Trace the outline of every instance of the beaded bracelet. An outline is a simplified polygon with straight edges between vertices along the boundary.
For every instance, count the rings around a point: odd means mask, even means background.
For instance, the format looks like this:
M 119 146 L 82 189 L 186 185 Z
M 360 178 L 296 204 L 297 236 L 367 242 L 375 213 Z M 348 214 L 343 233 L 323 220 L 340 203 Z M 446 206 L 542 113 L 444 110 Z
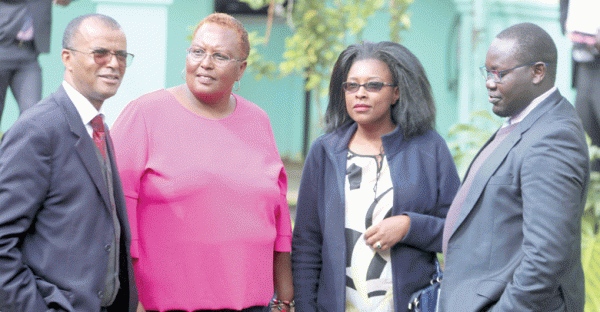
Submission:
M 289 312 L 291 308 L 295 306 L 295 302 L 294 300 L 290 301 L 279 300 L 277 299 L 273 299 L 270 305 L 271 308 L 275 308 L 275 307 L 280 311 L 285 312 Z M 286 310 L 285 307 L 281 307 L 283 306 L 287 306 L 289 309 Z

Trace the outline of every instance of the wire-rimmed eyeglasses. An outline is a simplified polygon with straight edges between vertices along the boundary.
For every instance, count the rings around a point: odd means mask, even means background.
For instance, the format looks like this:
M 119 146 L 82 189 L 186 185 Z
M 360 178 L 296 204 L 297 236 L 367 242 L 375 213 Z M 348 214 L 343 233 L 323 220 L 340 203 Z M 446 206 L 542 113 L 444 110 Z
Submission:
M 377 92 L 381 90 L 384 86 L 395 86 L 394 84 L 381 82 L 377 81 L 372 81 L 362 84 L 360 84 L 356 82 L 346 82 L 342 83 L 342 87 L 345 91 L 349 93 L 353 93 L 358 91 L 360 87 L 365 87 L 366 91 L 373 92 Z
M 524 64 L 511 68 L 504 70 L 499 71 L 497 70 L 487 70 L 486 66 L 481 66 L 480 69 L 481 73 L 486 81 L 487 82 L 490 78 L 492 79 L 494 83 L 501 83 L 504 76 L 513 70 L 521 67 L 530 66 L 534 65 L 538 63 L 542 63 L 546 65 L 547 66 L 548 64 L 544 62 L 540 62 L 536 61 L 535 62 L 531 62 L 526 64 Z
M 96 64 L 103 65 L 109 62 L 114 54 L 120 66 L 128 67 L 132 62 L 134 55 L 125 51 L 121 50 L 117 51 L 112 51 L 107 49 L 99 48 L 101 49 L 96 49 L 90 52 L 81 51 L 71 48 L 65 48 L 68 50 L 85 54 L 91 55 L 96 63 Z
M 236 61 L 242 62 L 245 60 L 239 60 L 222 53 L 217 52 L 210 54 L 204 50 L 200 48 L 195 47 L 193 48 L 191 47 L 187 49 L 188 56 L 195 62 L 202 62 L 207 55 L 209 56 L 213 63 L 219 66 L 225 66 L 231 62 Z

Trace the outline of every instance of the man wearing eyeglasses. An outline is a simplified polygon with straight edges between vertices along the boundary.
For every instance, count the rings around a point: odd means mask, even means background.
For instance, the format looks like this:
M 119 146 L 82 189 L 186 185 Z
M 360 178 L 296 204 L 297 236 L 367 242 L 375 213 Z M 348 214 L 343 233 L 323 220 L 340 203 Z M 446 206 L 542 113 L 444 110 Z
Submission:
M 0 311 L 76 311 L 80 312 L 101 311 L 135 311 L 138 301 L 129 250 L 131 239 L 123 192 L 115 161 L 112 142 L 100 111 L 103 102 L 117 92 L 132 56 L 127 51 L 125 34 L 115 20 L 105 15 L 91 14 L 76 18 L 68 24 L 63 37 L 62 61 L 65 67 L 64 81 L 57 91 L 23 113 L 3 137 L 0 146 Z
M 447 215 L 443 235 L 443 250 L 445 257 L 445 268 L 440 297 L 440 311 L 584 311 L 584 280 L 581 259 L 581 221 L 589 179 L 589 165 L 588 152 L 582 125 L 572 105 L 562 96 L 554 85 L 556 76 L 557 50 L 552 38 L 541 28 L 531 23 L 513 25 L 498 34 L 490 46 L 482 71 L 493 112 L 507 120 L 482 148 L 473 161 Z

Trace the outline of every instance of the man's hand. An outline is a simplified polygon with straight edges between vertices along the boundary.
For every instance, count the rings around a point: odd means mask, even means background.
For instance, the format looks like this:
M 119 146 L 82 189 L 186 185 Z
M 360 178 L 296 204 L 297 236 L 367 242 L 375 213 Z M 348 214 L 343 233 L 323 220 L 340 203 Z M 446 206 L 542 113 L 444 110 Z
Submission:
M 70 4 L 72 0 L 53 0 L 53 1 L 55 5 L 66 6 Z

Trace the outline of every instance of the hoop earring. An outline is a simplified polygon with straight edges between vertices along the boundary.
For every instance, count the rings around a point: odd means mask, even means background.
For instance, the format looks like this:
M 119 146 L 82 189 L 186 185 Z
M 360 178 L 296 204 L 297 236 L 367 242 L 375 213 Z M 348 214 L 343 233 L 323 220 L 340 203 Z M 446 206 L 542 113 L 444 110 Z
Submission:
M 240 90 L 241 86 L 241 81 L 239 80 L 235 82 L 239 83 L 238 84 L 237 88 L 233 91 L 237 91 L 236 92 Z M 234 84 L 235 86 L 235 83 Z
M 181 76 L 182 80 L 185 80 L 185 75 L 184 77 L 185 73 L 185 67 L 181 72 Z

